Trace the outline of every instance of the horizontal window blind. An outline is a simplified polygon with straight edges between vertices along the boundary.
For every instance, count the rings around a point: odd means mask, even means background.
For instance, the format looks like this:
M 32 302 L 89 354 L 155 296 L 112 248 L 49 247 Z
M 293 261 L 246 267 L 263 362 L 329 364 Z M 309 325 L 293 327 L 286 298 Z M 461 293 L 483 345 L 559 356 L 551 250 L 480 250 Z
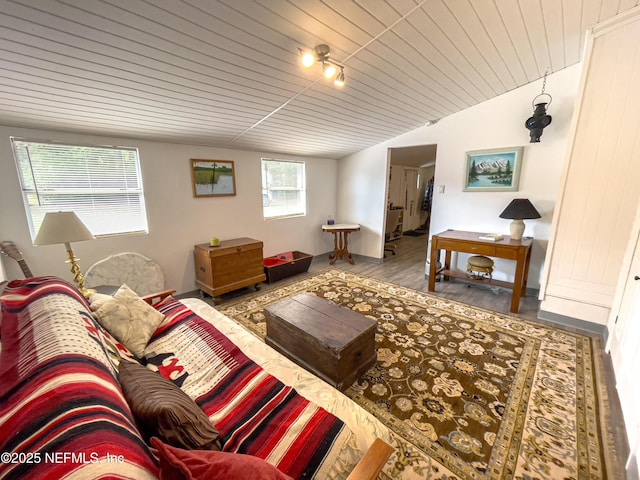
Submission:
M 33 241 L 46 213 L 60 211 L 74 211 L 95 236 L 148 232 L 138 150 L 134 148 L 99 146 L 72 145 L 12 138 L 14 153 L 21 182 L 23 196 Z

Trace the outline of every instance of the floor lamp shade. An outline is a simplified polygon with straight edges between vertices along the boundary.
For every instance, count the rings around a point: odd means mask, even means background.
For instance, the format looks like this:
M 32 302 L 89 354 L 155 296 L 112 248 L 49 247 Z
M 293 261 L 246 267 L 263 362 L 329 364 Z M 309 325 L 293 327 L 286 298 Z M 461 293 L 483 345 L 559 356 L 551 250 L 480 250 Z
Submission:
M 524 219 L 534 219 L 541 218 L 540 214 L 528 199 L 521 198 L 512 200 L 511 202 L 499 216 L 500 218 L 511 219 L 513 220 L 510 226 L 510 237 L 514 240 L 521 240 L 525 229 Z
M 84 278 L 70 244 L 72 242 L 96 239 L 95 237 L 81 221 L 74 212 L 48 212 L 45 216 L 37 235 L 34 241 L 34 245 L 65 244 L 68 256 L 67 262 L 71 264 L 71 271 L 74 276 L 74 280 L 80 292 L 87 298 L 96 291 L 84 288 Z
M 36 237 L 34 241 L 34 245 L 44 245 L 75 242 L 96 239 L 93 235 L 77 216 L 74 212 L 48 212 L 45 216 Z

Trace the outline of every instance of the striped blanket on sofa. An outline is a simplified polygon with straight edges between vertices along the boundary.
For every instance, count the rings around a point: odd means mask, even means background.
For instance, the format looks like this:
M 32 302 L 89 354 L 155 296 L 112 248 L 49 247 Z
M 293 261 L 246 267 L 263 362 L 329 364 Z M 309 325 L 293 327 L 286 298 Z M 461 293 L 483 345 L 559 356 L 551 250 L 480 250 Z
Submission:
M 292 388 L 285 385 L 251 360 L 208 321 L 198 316 L 181 303 L 173 299 L 168 299 L 157 307 L 165 316 L 165 320 L 148 343 L 145 353 L 149 368 L 156 369 L 166 378 L 171 380 L 196 401 L 213 422 L 220 433 L 224 451 L 247 454 L 263 458 L 294 478 L 345 478 L 354 467 L 353 454 L 355 440 L 352 433 L 341 420 L 301 396 Z
M 0 479 L 77 479 L 112 478 L 144 480 L 158 478 L 158 463 L 142 439 L 119 385 L 116 374 L 119 355 L 132 355 L 95 321 L 85 300 L 72 285 L 53 276 L 11 282 L 1 296 L 2 314 L 0 326 L 0 451 Z M 249 454 L 263 458 L 294 478 L 346 478 L 357 460 L 358 452 L 352 432 L 337 418 L 299 395 L 253 362 L 211 324 L 174 299 L 167 299 L 157 307 L 167 316 L 148 344 L 142 361 L 181 388 L 198 403 L 220 431 L 224 451 Z
M 134 420 L 117 381 L 113 358 L 117 358 L 116 343 L 94 320 L 84 299 L 72 285 L 51 276 L 11 282 L 2 295 L 0 375 L 0 479 L 79 479 L 104 478 L 157 479 L 158 465 L 138 433 Z

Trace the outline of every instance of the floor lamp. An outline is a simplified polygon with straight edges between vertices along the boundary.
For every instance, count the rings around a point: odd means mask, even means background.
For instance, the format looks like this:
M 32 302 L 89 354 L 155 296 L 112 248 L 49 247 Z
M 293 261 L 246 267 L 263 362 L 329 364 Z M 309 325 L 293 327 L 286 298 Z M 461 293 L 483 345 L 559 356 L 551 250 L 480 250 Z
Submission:
M 84 278 L 73 252 L 70 243 L 73 242 L 96 239 L 93 235 L 77 216 L 74 212 L 48 212 L 45 216 L 36 237 L 33 245 L 64 244 L 68 254 L 67 263 L 70 263 L 75 282 L 80 292 L 87 298 L 96 291 L 84 288 Z

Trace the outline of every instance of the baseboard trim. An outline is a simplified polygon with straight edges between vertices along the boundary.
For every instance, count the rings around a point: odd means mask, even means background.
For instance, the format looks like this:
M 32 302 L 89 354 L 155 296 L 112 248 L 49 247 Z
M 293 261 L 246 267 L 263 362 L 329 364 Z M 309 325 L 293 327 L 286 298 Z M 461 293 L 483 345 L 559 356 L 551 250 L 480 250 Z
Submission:
M 368 263 L 381 264 L 384 262 L 384 258 L 379 258 L 373 257 L 357 254 L 351 254 L 351 256 L 354 260 L 363 261 Z
M 193 290 L 177 294 L 174 294 L 173 297 L 178 300 L 186 298 L 202 297 L 202 294 L 200 290 L 196 289 L 197 290 Z
M 543 310 L 539 310 L 537 317 L 541 320 L 562 325 L 568 327 L 596 334 L 602 337 L 606 346 L 608 337 L 608 330 L 606 325 L 597 324 L 595 323 Z
M 382 264 L 384 260 L 383 258 L 377 258 L 353 253 L 350 254 L 354 261 L 360 261 L 377 264 Z M 333 255 L 333 249 L 332 251 L 313 256 L 314 261 L 324 259 L 328 261 L 331 255 Z M 346 260 L 340 259 L 333 265 L 338 266 Z

